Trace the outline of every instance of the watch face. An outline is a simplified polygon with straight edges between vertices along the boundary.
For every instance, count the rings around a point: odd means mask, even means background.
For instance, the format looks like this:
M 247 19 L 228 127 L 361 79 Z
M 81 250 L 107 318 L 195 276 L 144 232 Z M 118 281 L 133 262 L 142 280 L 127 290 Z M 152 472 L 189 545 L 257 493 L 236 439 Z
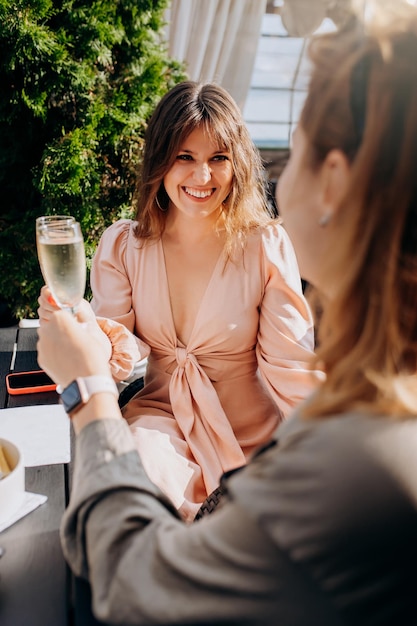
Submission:
M 81 395 L 77 381 L 73 381 L 69 386 L 65 388 L 61 395 L 61 399 L 63 403 L 65 409 L 67 413 L 71 413 L 75 409 L 82 403 L 82 399 Z

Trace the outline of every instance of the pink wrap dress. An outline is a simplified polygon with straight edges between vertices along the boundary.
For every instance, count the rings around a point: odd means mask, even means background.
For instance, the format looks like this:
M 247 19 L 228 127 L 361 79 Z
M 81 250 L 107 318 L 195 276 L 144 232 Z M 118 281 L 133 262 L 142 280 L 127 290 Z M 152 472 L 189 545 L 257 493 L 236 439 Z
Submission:
M 120 219 L 104 232 L 93 260 L 91 283 L 93 294 L 92 306 L 96 314 L 122 323 L 135 335 L 142 359 L 148 357 L 144 388 L 125 406 L 123 414 L 129 424 L 148 475 L 172 501 L 186 520 L 192 520 L 201 503 L 218 485 L 222 473 L 245 463 L 256 447 L 268 439 L 280 421 L 315 388 L 322 374 L 308 368 L 314 347 L 314 331 L 311 312 L 303 296 L 297 262 L 288 235 L 277 222 L 252 234 L 244 251 L 240 251 L 227 264 L 222 254 L 218 260 L 201 302 L 188 345 L 183 345 L 177 338 L 172 316 L 163 247 L 161 240 L 143 245 L 133 235 L 134 221 Z

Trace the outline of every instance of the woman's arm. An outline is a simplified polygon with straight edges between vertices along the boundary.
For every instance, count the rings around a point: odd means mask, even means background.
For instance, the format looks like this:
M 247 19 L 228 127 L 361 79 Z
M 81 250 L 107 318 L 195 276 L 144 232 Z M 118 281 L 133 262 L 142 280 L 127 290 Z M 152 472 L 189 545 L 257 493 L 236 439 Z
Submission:
M 127 271 L 127 261 L 126 257 L 128 242 L 132 225 L 132 220 L 119 220 L 106 229 L 102 235 L 92 261 L 90 280 L 93 297 L 91 302 L 93 310 L 98 316 L 112 319 L 121 323 L 133 334 L 135 325 L 135 312 L 132 301 L 132 288 Z
M 123 325 L 131 334 L 132 339 L 137 345 L 138 356 L 136 362 L 147 358 L 150 352 L 150 347 L 135 335 L 135 323 L 137 311 L 132 300 L 132 287 L 128 273 L 128 267 L 127 250 L 132 233 L 133 222 L 129 220 L 119 220 L 106 229 L 101 238 L 92 262 L 90 280 L 93 296 L 91 303 L 92 308 L 99 320 L 113 321 Z M 110 339 L 112 336 L 111 323 L 102 328 L 105 332 L 110 331 Z M 128 354 L 131 348 L 128 341 Z M 123 376 L 118 378 L 123 381 Z M 125 374 L 124 379 L 129 376 Z
M 70 503 L 62 523 L 62 542 L 67 560 L 76 574 L 86 576 L 91 583 L 95 613 L 99 618 L 113 623 L 134 624 L 164 623 L 168 624 L 203 623 L 218 619 L 244 623 L 246 618 L 255 620 L 276 612 L 278 600 L 275 578 L 280 563 L 283 568 L 282 587 L 286 586 L 285 559 L 281 557 L 253 518 L 232 501 L 224 511 L 190 526 L 179 520 L 177 512 L 145 475 L 128 427 L 122 418 L 116 400 L 111 394 L 98 393 L 72 418 L 77 438 L 74 478 Z M 52 312 L 49 321 L 42 321 L 39 331 L 38 362 L 58 384 L 65 386 L 78 376 L 111 375 L 101 344 L 66 311 Z M 63 352 L 68 356 L 65 360 L 60 357 Z
M 230 501 L 225 509 L 195 524 L 187 525 L 179 519 L 176 511 L 147 478 L 136 451 L 129 451 L 131 437 L 126 424 L 109 420 L 88 425 L 77 438 L 76 467 L 70 504 L 63 520 L 62 541 L 66 557 L 76 574 L 86 576 L 91 583 L 94 611 L 98 619 L 121 624 L 194 624 L 229 620 L 242 625 L 247 619 L 256 624 L 276 612 L 279 602 L 287 602 L 277 595 L 276 577 L 282 567 L 281 590 L 291 598 L 290 590 L 285 588 L 292 579 L 284 558 L 251 516 L 235 502 Z
M 311 311 L 302 292 L 298 266 L 293 248 L 288 236 L 283 227 L 278 224 L 266 230 L 262 242 L 262 251 L 266 286 L 260 309 L 260 316 L 257 347 L 256 349 L 259 367 L 263 380 L 276 403 L 286 417 L 296 405 L 310 394 L 324 377 L 324 373 L 311 369 L 310 365 L 314 352 L 314 326 Z

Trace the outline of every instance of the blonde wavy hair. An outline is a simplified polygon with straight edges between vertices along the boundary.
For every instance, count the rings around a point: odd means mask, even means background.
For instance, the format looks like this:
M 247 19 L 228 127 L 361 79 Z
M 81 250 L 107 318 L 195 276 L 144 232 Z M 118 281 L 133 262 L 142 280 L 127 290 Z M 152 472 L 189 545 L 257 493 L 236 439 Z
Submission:
M 159 102 L 148 124 L 145 136 L 145 147 L 135 195 L 137 225 L 135 234 L 143 243 L 161 238 L 169 208 L 169 200 L 163 184 L 164 177 L 172 166 L 184 140 L 196 128 L 203 127 L 213 140 L 226 151 L 230 152 L 233 171 L 232 189 L 222 206 L 221 223 L 226 232 L 226 250 L 230 256 L 237 243 L 243 247 L 248 234 L 256 228 L 265 225 L 271 221 L 265 189 L 265 172 L 259 152 L 253 143 L 238 106 L 226 90 L 213 83 L 201 84 L 190 80 L 174 86 Z
M 305 408 L 307 416 L 322 416 L 357 410 L 395 416 L 417 415 L 417 8 L 402 6 L 382 22 L 377 16 L 370 24 L 351 23 L 344 31 L 321 36 L 312 42 L 310 52 L 313 68 L 309 90 L 300 122 L 311 146 L 307 161 L 310 167 L 317 169 L 331 149 L 341 149 L 352 163 L 349 188 L 340 208 L 342 240 L 335 242 L 334 257 L 326 270 L 328 280 L 337 285 L 337 293 L 331 301 L 324 303 L 318 333 L 317 360 L 326 371 L 327 380 Z

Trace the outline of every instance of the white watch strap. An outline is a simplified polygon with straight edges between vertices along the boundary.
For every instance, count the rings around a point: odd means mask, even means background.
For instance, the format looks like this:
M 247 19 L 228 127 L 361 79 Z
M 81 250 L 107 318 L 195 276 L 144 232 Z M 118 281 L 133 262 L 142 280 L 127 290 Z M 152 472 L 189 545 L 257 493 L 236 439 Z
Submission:
M 89 376 L 85 377 L 76 378 L 82 395 L 84 395 L 83 391 L 86 391 L 86 396 L 88 399 L 92 396 L 98 393 L 103 392 L 108 392 L 113 394 L 117 398 L 119 397 L 119 393 L 116 384 L 112 378 L 105 376 Z
M 87 402 L 92 395 L 102 392 L 108 392 L 113 394 L 117 399 L 119 396 L 119 392 L 116 384 L 112 378 L 101 375 L 96 376 L 78 377 L 76 380 L 83 402 Z M 64 390 L 61 385 L 57 385 L 57 393 L 61 395 Z

